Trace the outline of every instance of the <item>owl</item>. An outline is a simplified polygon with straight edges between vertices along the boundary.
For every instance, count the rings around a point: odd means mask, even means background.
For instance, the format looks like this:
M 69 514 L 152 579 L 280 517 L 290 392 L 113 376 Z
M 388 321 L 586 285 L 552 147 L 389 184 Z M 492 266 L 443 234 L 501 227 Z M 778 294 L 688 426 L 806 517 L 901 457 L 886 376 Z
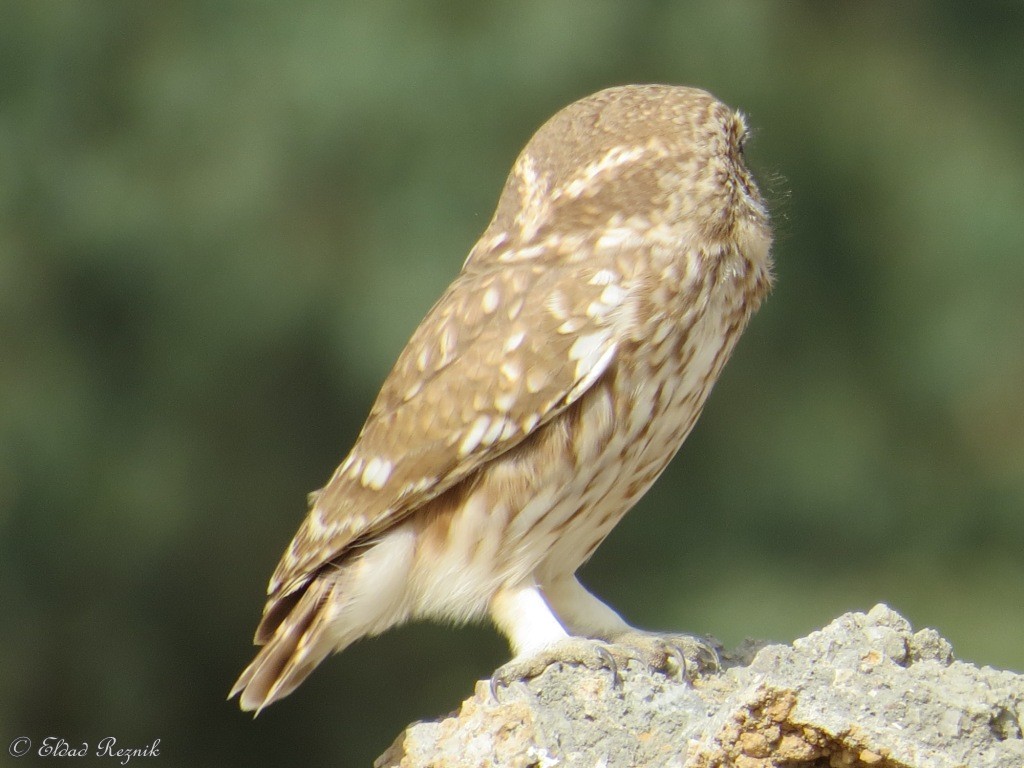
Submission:
M 504 671 L 529 673 L 592 642 L 613 645 L 639 633 L 582 585 L 574 574 L 657 478 L 690 432 L 743 329 L 770 289 L 772 232 L 767 208 L 744 162 L 745 118 L 702 90 L 673 85 L 631 85 L 603 90 L 564 107 L 538 130 L 514 163 L 492 219 L 455 278 L 415 331 L 386 380 L 354 445 L 323 488 L 310 495 L 308 513 L 270 580 L 267 601 L 254 638 L 260 649 L 233 687 L 243 709 L 257 711 L 292 692 L 327 655 L 407 621 L 424 619 L 458 623 L 489 617 L 510 642 L 513 658 Z

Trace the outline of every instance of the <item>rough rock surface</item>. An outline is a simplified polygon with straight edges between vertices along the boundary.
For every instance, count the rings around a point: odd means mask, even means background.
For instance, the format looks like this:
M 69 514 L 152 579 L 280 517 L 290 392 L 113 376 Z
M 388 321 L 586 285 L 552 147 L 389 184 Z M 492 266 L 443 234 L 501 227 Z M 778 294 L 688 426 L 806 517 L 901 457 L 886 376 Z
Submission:
M 515 768 L 672 766 L 682 768 L 836 768 L 1024 768 L 1024 676 L 954 661 L 950 644 L 929 628 L 915 633 L 906 620 L 882 604 L 867 613 L 850 613 L 788 646 L 770 645 L 725 656 L 724 671 L 700 673 L 692 682 L 678 681 L 633 662 L 619 670 L 619 683 L 609 670 L 555 664 L 537 678 L 500 689 L 497 702 L 483 680 L 459 711 L 440 721 L 411 724 L 376 762 L 377 768 L 454 768 L 486 766 Z

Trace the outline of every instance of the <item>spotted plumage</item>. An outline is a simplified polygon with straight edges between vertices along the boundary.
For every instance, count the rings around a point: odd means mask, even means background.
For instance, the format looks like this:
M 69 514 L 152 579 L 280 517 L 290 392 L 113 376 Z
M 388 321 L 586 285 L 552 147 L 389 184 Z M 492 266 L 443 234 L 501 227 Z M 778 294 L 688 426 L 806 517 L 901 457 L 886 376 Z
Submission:
M 515 163 L 492 220 L 453 282 L 416 330 L 383 386 L 355 445 L 323 489 L 310 495 L 310 511 L 272 577 L 256 641 L 262 648 L 234 686 L 244 709 L 258 710 L 292 691 L 326 655 L 409 619 L 426 618 L 460 622 L 490 615 L 520 659 L 575 635 L 613 640 L 631 627 L 583 588 L 573 574 L 662 471 L 693 426 L 742 329 L 769 289 L 771 230 L 765 206 L 743 162 L 744 119 L 703 91 L 678 86 L 628 86 L 601 91 L 560 111 L 535 134 Z

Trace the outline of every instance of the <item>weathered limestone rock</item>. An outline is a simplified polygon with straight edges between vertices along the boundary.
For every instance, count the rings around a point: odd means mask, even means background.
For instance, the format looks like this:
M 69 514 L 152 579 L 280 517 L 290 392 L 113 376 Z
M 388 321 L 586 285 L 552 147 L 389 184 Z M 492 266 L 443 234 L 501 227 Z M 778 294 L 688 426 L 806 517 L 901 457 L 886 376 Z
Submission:
M 703 673 L 692 682 L 677 681 L 633 662 L 619 671 L 619 685 L 610 671 L 557 664 L 535 679 L 501 689 L 496 702 L 485 680 L 457 712 L 439 721 L 411 724 L 376 763 L 377 768 L 454 768 L 486 766 L 497 768 L 624 768 L 658 766 L 686 768 L 1024 768 L 1024 676 L 954 661 L 950 644 L 931 629 L 914 632 L 906 620 L 882 604 L 867 613 L 850 613 L 789 646 L 775 645 L 738 652 L 723 672 Z

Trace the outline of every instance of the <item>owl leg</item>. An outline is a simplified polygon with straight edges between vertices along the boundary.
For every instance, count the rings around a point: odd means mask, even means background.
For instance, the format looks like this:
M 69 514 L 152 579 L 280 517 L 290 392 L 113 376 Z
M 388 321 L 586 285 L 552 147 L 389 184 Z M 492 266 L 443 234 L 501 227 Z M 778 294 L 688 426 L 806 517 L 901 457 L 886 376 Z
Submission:
M 543 582 L 544 593 L 556 613 L 574 636 L 602 642 L 602 648 L 614 664 L 610 666 L 617 679 L 618 673 L 617 665 L 624 665 L 636 658 L 651 668 L 666 671 L 676 676 L 685 665 L 684 657 L 674 644 L 664 641 L 660 636 L 637 629 L 625 622 L 620 615 L 585 588 L 574 574 L 568 574 Z
M 492 681 L 492 691 L 498 684 L 539 675 L 549 666 L 558 662 L 583 665 L 592 668 L 608 668 L 618 682 L 618 669 L 637 661 L 650 669 L 660 671 L 678 679 L 705 669 L 716 669 L 720 666 L 715 645 L 688 635 L 647 632 L 630 626 L 612 609 L 583 587 L 573 573 L 544 581 L 539 591 L 533 593 L 538 601 L 542 601 L 545 611 L 557 620 L 569 636 L 530 648 L 513 645 L 518 655 L 498 671 Z
M 716 669 L 721 666 L 714 642 L 683 634 L 670 634 L 644 631 L 627 624 L 618 614 L 582 586 L 575 575 L 568 575 L 543 584 L 543 591 L 554 611 L 572 633 L 609 642 L 608 651 L 617 661 L 636 659 L 650 667 L 680 678 L 687 676 L 685 670 Z
M 635 630 L 628 624 L 611 608 L 583 587 L 574 574 L 543 583 L 543 593 L 554 612 L 572 635 L 612 641 L 617 637 Z
M 507 636 L 516 657 L 527 656 L 567 638 L 568 633 L 535 583 L 531 582 L 527 584 L 499 590 L 490 603 L 491 615 L 497 627 Z
M 615 670 L 615 663 L 603 648 L 592 640 L 570 636 L 537 585 L 531 582 L 523 585 L 501 588 L 491 601 L 491 614 L 496 626 L 508 637 L 515 657 L 492 674 L 490 685 L 493 698 L 498 699 L 498 689 L 515 681 L 537 677 L 554 663 L 566 663 Z

